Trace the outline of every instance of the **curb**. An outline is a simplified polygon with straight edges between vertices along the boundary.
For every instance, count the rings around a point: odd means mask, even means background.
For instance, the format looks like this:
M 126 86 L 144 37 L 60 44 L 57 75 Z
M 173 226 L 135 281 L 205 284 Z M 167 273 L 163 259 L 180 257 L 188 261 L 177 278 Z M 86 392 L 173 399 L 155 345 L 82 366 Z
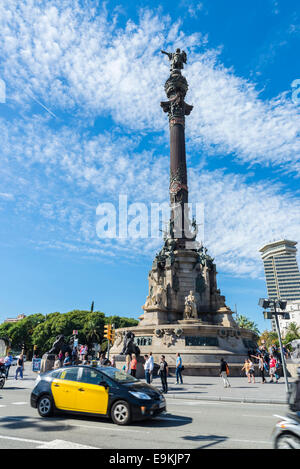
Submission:
M 240 397 L 241 398 L 211 396 L 207 397 L 191 396 L 182 396 L 174 394 L 168 394 L 165 399 L 172 398 L 170 399 L 195 400 L 207 401 L 220 402 L 218 401 L 227 402 L 248 403 L 265 404 L 269 404 L 286 405 L 288 400 L 280 399 L 260 399 Z

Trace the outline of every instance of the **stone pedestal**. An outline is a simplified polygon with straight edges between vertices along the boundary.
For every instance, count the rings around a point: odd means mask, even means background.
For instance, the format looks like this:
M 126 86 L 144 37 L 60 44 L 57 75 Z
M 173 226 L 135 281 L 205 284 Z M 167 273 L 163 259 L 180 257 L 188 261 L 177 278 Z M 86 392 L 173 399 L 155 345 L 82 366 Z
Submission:
M 52 370 L 54 365 L 55 360 L 55 356 L 56 355 L 52 354 L 45 353 L 42 357 L 41 364 L 40 373 L 43 373 L 47 371 Z

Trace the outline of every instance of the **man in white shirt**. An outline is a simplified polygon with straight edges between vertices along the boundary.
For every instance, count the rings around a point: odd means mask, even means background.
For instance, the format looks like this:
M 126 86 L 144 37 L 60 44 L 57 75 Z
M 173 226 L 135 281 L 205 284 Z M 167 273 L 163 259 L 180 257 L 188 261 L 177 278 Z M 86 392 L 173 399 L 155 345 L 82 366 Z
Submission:
M 149 384 L 151 383 L 150 379 L 151 367 L 151 360 L 148 355 L 146 355 L 144 356 L 145 364 L 144 362 L 145 377 L 147 384 Z
M 150 357 L 149 355 L 150 365 L 150 383 L 152 383 L 153 377 L 154 363 L 154 359 L 152 355 L 152 352 L 149 353 Z

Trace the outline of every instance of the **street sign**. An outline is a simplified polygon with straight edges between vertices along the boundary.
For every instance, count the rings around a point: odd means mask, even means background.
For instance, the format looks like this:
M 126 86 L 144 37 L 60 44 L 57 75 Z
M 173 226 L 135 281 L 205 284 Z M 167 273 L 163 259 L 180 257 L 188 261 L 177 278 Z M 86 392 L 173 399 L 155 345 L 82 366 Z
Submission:
M 32 371 L 35 372 L 39 372 L 41 368 L 41 358 L 33 358 L 32 361 Z

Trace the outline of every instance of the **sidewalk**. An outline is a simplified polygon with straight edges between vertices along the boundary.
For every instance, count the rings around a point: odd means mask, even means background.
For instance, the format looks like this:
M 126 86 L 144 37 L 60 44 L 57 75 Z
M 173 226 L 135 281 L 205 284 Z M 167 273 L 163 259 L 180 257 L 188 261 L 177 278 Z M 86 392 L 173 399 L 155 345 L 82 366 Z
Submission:
M 183 376 L 183 385 L 176 383 L 175 376 L 168 377 L 168 393 L 165 397 L 174 399 L 197 400 L 220 401 L 252 403 L 273 404 L 286 404 L 286 392 L 284 378 L 281 377 L 278 384 L 272 383 L 261 384 L 261 377 L 255 378 L 256 384 L 249 383 L 246 377 L 229 377 L 231 388 L 224 388 L 222 377 Z M 15 386 L 20 387 L 28 387 L 30 388 L 34 386 L 34 382 L 38 374 L 33 372 L 31 368 L 31 362 L 25 362 L 24 380 L 14 381 L 15 367 L 11 367 L 9 381 L 13 381 Z M 153 379 L 152 385 L 161 389 L 161 381 L 159 377 Z M 289 378 L 289 382 L 294 381 L 293 378 Z M 269 376 L 266 380 L 269 381 Z
M 179 384 L 177 386 L 175 377 L 168 378 L 168 393 L 166 397 L 175 399 L 221 401 L 251 403 L 274 404 L 287 404 L 287 397 L 284 379 L 280 378 L 279 383 L 269 383 L 269 377 L 266 384 L 261 384 L 261 380 L 259 377 L 255 379 L 255 384 L 249 383 L 246 377 L 229 377 L 231 388 L 224 388 L 222 378 L 216 377 L 183 376 L 183 385 Z M 152 384 L 160 388 L 160 378 L 155 378 Z M 290 377 L 289 382 L 294 381 Z

